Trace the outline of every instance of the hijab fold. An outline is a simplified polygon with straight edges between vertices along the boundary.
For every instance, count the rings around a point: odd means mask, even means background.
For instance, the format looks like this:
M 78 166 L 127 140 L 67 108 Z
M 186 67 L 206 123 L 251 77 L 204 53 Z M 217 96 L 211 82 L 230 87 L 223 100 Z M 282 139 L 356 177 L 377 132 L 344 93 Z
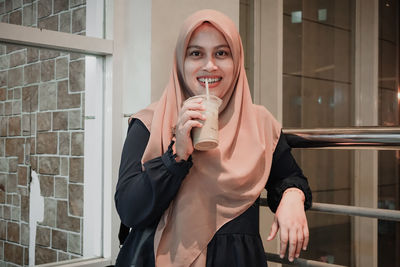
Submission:
M 281 126 L 264 107 L 253 105 L 244 66 L 244 58 L 243 49 L 239 34 L 233 22 L 222 13 L 212 10 L 201 10 L 190 16 L 184 23 L 177 41 L 173 70 L 169 81 L 160 100 L 134 115 L 144 123 L 151 133 L 142 161 L 145 162 L 161 155 L 166 152 L 173 137 L 172 130 L 176 124 L 179 111 L 184 100 L 190 93 L 182 82 L 185 53 L 193 31 L 204 22 L 209 22 L 223 34 L 231 50 L 234 64 L 234 79 L 230 89 L 222 98 L 223 104 L 219 114 L 219 146 L 215 149 L 207 151 L 194 151 L 192 155 L 193 165 L 183 182 L 176 196 L 162 216 L 158 225 L 154 240 L 154 250 L 157 267 L 180 266 L 205 266 L 207 246 L 214 235 L 224 224 L 234 219 L 248 209 L 259 196 L 266 184 L 269 175 L 273 153 L 280 134 Z

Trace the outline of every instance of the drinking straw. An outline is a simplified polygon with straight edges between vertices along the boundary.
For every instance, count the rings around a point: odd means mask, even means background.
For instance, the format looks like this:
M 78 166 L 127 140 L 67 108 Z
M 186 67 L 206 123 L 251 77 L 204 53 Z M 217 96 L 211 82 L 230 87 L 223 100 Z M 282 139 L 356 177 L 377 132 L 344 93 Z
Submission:
M 208 101 L 209 99 L 209 89 L 208 82 L 207 78 L 205 82 L 206 84 L 206 95 Z

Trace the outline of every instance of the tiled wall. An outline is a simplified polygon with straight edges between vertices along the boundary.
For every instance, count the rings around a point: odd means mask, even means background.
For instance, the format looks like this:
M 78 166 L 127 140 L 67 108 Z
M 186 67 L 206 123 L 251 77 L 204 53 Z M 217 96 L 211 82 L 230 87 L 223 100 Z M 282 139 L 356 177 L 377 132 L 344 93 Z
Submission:
M 35 254 L 36 264 L 59 261 L 82 256 L 83 238 L 83 181 L 84 140 L 85 60 L 83 55 L 5 44 L 0 44 L 0 266 L 23 266 L 28 264 L 29 222 L 30 166 L 39 174 L 41 194 L 44 198 L 44 220 L 37 225 Z M 0 0 L 0 20 L 4 22 L 80 34 L 85 34 L 85 1 L 63 0 L 41 0 L 37 1 L 15 0 Z

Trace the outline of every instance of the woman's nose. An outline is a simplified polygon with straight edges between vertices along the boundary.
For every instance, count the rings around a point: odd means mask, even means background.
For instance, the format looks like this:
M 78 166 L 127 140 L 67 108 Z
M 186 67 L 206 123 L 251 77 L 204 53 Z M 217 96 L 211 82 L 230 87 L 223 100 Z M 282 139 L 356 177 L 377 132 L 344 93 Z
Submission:
M 204 67 L 204 71 L 205 70 L 209 72 L 211 72 L 217 70 L 218 68 L 213 58 L 207 58 L 207 61 Z

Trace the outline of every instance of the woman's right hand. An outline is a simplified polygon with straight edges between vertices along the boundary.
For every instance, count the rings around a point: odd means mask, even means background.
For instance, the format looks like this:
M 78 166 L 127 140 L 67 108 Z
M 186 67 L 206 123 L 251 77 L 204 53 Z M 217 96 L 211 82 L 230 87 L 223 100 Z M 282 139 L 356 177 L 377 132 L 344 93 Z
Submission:
M 176 140 L 175 145 L 176 161 L 178 162 L 181 160 L 187 160 L 190 155 L 192 154 L 194 149 L 191 137 L 191 131 L 193 127 L 202 127 L 202 124 L 197 120 L 204 120 L 207 118 L 200 112 L 206 110 L 202 104 L 202 100 L 200 97 L 184 102 L 184 103 L 178 115 L 177 123 L 175 129 L 175 136 Z

